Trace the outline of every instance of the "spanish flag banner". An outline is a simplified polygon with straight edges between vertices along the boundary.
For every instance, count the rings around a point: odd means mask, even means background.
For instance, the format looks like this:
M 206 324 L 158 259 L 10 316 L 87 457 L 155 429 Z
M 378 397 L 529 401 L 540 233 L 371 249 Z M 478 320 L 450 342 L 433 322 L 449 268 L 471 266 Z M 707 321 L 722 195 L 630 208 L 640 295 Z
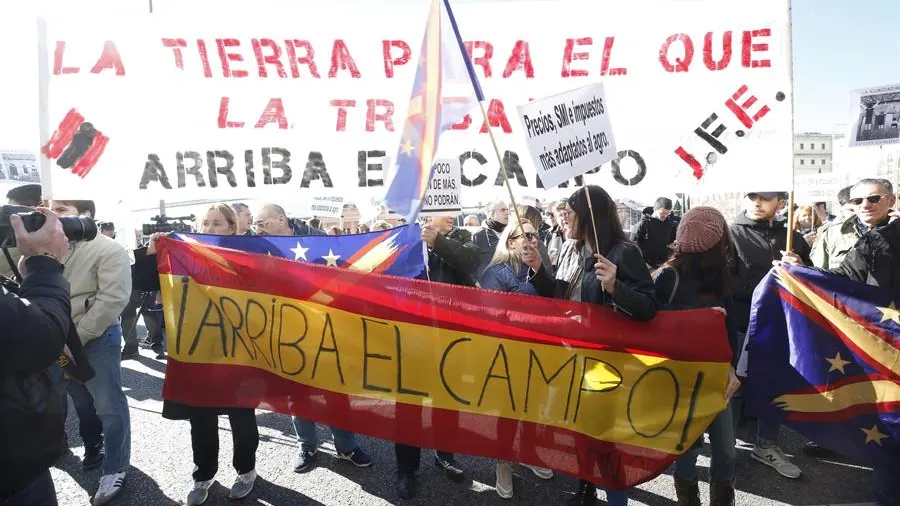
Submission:
M 158 243 L 158 261 L 170 353 L 163 393 L 165 399 L 195 406 L 257 408 L 295 415 L 378 438 L 456 453 L 489 457 L 547 467 L 612 488 L 627 488 L 656 477 L 695 442 L 726 404 L 724 396 L 731 356 L 722 314 L 709 310 L 661 312 L 651 323 L 639 322 L 601 306 L 468 288 L 316 265 L 163 237 Z

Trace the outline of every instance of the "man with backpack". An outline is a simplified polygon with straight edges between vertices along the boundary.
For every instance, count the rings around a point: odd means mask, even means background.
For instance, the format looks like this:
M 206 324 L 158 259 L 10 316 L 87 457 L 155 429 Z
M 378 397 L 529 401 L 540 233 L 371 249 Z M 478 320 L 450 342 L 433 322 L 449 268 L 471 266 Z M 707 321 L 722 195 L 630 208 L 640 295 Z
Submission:
M 19 251 L 24 258 L 19 268 L 24 277 L 17 296 L 3 287 L 0 291 L 0 318 L 5 324 L 0 334 L 0 470 L 0 504 L 6 506 L 57 505 L 56 495 L 49 468 L 64 451 L 64 383 L 55 379 L 52 370 L 58 370 L 54 365 L 63 352 L 72 324 L 70 313 L 69 285 L 62 275 L 62 266 L 59 261 L 68 250 L 68 241 L 56 216 L 44 208 L 38 210 L 47 216 L 44 226 L 29 234 L 18 215 L 10 218 Z

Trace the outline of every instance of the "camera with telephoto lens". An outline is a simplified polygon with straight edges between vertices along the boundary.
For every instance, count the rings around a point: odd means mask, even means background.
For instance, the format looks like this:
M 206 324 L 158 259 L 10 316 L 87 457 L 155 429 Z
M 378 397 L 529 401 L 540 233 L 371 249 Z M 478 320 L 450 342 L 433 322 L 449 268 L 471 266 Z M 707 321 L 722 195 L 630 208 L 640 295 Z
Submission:
M 168 217 L 164 215 L 152 217 L 151 219 L 154 223 L 142 224 L 142 232 L 145 236 L 157 233 L 167 233 L 176 232 L 189 233 L 193 231 L 190 224 L 184 222 L 192 222 L 196 219 L 195 215 L 176 217 Z
M 19 214 L 25 228 L 28 232 L 34 232 L 40 229 L 46 221 L 46 217 L 32 208 L 23 206 L 3 205 L 0 209 L 0 248 L 10 248 L 16 246 L 15 234 L 11 226 L 10 215 Z M 95 222 L 92 218 L 82 217 L 59 217 L 63 230 L 69 241 L 75 242 L 92 240 L 97 237 L 98 230 Z

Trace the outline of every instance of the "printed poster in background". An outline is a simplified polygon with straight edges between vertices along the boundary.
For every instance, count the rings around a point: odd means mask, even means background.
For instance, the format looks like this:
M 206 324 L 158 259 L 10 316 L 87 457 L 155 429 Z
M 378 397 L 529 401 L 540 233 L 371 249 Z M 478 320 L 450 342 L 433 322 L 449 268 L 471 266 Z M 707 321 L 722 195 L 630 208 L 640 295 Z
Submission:
M 41 145 L 47 145 L 44 169 L 54 197 L 87 198 L 104 191 L 173 201 L 241 197 L 269 200 L 305 192 L 335 191 L 350 200 L 384 195 L 384 156 L 397 150 L 424 31 L 428 1 L 389 10 L 380 5 L 314 0 L 299 7 L 234 16 L 223 10 L 200 16 L 45 17 L 43 83 L 46 120 Z M 544 193 L 515 109 L 531 101 L 602 81 L 608 101 L 615 106 L 615 159 L 568 185 L 598 183 L 618 198 L 649 198 L 675 191 L 730 191 L 767 184 L 771 190 L 789 190 L 791 173 L 777 169 L 792 164 L 789 1 L 769 0 L 738 4 L 713 0 L 687 2 L 664 0 L 603 2 L 603 17 L 582 15 L 597 8 L 593 1 L 533 2 L 526 11 L 508 2 L 458 4 L 454 12 L 486 97 L 487 123 L 477 109 L 441 137 L 436 158 L 459 158 L 465 202 L 486 202 L 504 196 L 499 162 L 487 132 L 490 126 L 515 192 Z M 443 100 L 452 100 L 462 91 L 446 88 Z
M 343 214 L 344 200 L 344 196 L 326 195 L 316 195 L 312 197 L 309 212 L 309 216 L 324 218 L 341 218 Z
M 837 194 L 842 187 L 843 176 L 835 173 L 825 174 L 797 175 L 794 179 L 794 201 L 800 205 L 810 205 L 817 202 L 831 202 L 836 200 Z
M 851 91 L 852 117 L 848 139 L 848 147 L 867 146 L 874 146 L 900 143 L 900 84 L 870 88 L 859 89 Z
M 28 184 L 41 183 L 40 163 L 36 154 L 32 152 L 22 151 L 0 151 L 0 185 L 6 187 L 10 187 Z

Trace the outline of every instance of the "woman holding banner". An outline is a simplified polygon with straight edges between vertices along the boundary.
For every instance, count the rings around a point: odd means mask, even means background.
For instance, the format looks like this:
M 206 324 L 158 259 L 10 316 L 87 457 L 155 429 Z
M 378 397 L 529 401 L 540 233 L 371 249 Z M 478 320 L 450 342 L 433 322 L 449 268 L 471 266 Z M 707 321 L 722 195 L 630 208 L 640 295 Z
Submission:
M 711 207 L 694 207 L 684 215 L 677 231 L 672 255 L 655 274 L 656 297 L 668 309 L 685 309 L 710 307 L 726 314 L 725 321 L 732 350 L 739 350 L 741 344 L 735 319 L 726 312 L 730 304 L 730 277 L 729 264 L 731 240 L 725 219 L 720 212 Z M 712 452 L 710 471 L 710 506 L 731 506 L 735 504 L 734 486 L 735 464 L 735 428 L 730 404 L 707 428 Z M 679 505 L 700 506 L 700 501 L 696 461 L 704 442 L 701 437 L 695 445 L 684 453 L 676 462 L 674 470 L 675 488 Z M 741 385 L 734 371 L 740 353 L 733 353 L 732 368 L 725 394 L 729 400 Z
M 520 226 L 517 215 L 511 215 L 504 231 L 500 234 L 494 256 L 483 273 L 479 281 L 481 288 L 509 292 L 537 295 L 535 288 L 528 281 L 529 273 L 541 269 L 542 264 L 537 231 L 530 221 L 524 221 Z M 496 491 L 501 498 L 508 499 L 513 497 L 513 463 L 499 460 L 496 467 Z M 498 439 L 505 438 L 510 440 L 507 446 L 512 446 L 517 431 L 515 420 L 500 419 L 498 430 Z M 547 480 L 553 478 L 553 472 L 549 469 L 523 464 L 541 479 Z
M 164 400 L 162 417 L 172 420 L 189 420 L 191 427 L 191 440 L 195 469 L 193 473 L 194 484 L 188 494 L 186 505 L 195 506 L 205 503 L 218 468 L 219 437 L 218 432 L 218 415 L 228 415 L 233 438 L 233 464 L 238 474 L 230 494 L 231 499 L 240 499 L 246 497 L 253 489 L 257 475 L 255 469 L 256 453 L 259 442 L 258 428 L 254 409 L 244 408 L 216 408 L 191 406 L 170 401 Z M 233 209 L 227 204 L 219 203 L 210 207 L 201 224 L 200 233 L 220 235 L 237 235 L 237 217 Z M 155 241 L 160 235 L 154 233 L 146 254 L 155 256 Z M 155 267 L 154 260 L 151 265 Z
M 538 294 L 571 300 L 610 306 L 636 320 L 646 321 L 654 318 L 658 309 L 654 286 L 640 249 L 627 239 L 620 222 L 615 202 L 603 188 L 591 185 L 578 190 L 568 198 L 565 216 L 569 241 L 561 252 L 555 279 L 543 267 L 530 278 Z M 596 486 L 582 479 L 579 489 L 569 504 L 583 506 L 597 504 Z M 628 491 L 606 490 L 607 503 L 613 506 L 626 506 L 628 501 Z

